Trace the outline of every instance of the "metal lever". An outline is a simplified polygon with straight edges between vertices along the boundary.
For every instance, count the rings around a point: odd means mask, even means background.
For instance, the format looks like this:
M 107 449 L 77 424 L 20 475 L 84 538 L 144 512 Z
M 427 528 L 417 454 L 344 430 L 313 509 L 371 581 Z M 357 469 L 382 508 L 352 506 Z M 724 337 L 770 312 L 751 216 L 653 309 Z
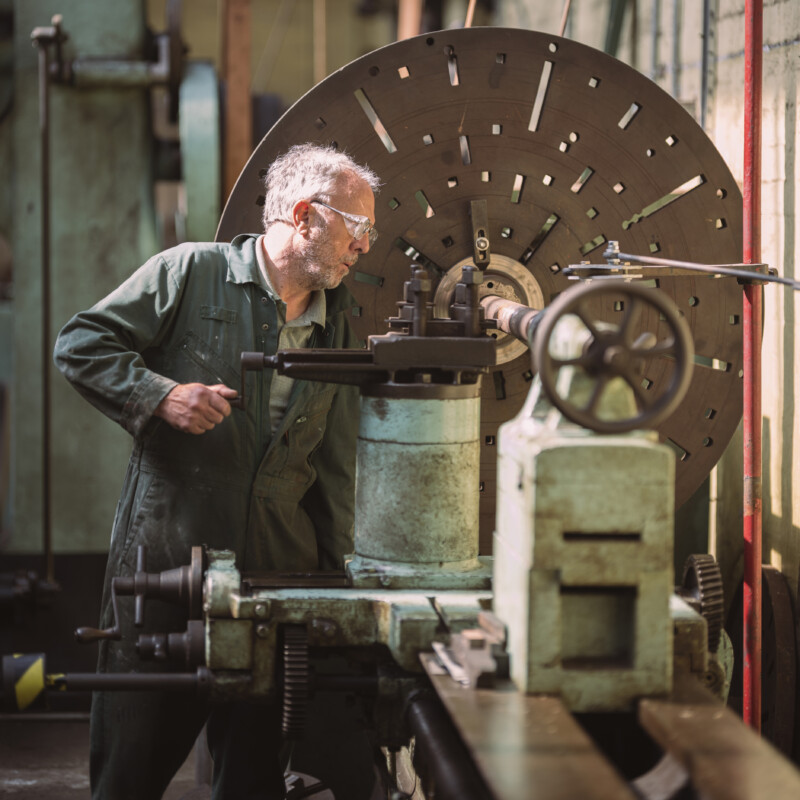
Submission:
M 118 594 L 128 595 L 133 593 L 134 585 L 134 578 L 114 577 L 111 583 L 111 597 L 113 616 L 113 626 L 105 629 L 100 629 L 89 627 L 80 627 L 75 630 L 74 634 L 76 641 L 82 644 L 90 643 L 101 640 L 121 640 L 117 602 Z
M 247 371 L 259 371 L 264 369 L 265 363 L 265 357 L 263 353 L 255 352 L 243 352 L 241 355 L 241 384 L 239 396 L 229 401 L 231 406 L 241 410 L 246 409 L 246 375 Z
M 156 574 L 146 574 L 146 546 L 140 545 L 137 549 L 137 571 L 133 577 L 114 577 L 111 583 L 111 597 L 113 616 L 113 625 L 105 629 L 82 627 L 75 630 L 75 639 L 82 644 L 106 639 L 115 640 L 121 639 L 121 632 L 119 623 L 118 596 L 134 596 L 134 626 L 142 627 L 144 622 L 145 599 L 152 598 L 184 606 L 190 619 L 199 619 L 202 614 L 202 596 L 204 561 L 204 551 L 202 547 L 192 547 L 191 565 L 169 570 Z
M 80 643 L 89 643 L 101 640 L 121 640 L 121 634 L 117 601 L 118 595 L 135 595 L 134 620 L 135 626 L 139 627 L 143 626 L 144 612 L 144 593 L 136 594 L 136 578 L 113 577 L 111 584 L 111 596 L 113 615 L 113 626 L 102 630 L 90 627 L 81 627 L 75 630 L 75 638 Z M 146 546 L 140 545 L 137 549 L 137 575 L 144 572 L 146 563 Z

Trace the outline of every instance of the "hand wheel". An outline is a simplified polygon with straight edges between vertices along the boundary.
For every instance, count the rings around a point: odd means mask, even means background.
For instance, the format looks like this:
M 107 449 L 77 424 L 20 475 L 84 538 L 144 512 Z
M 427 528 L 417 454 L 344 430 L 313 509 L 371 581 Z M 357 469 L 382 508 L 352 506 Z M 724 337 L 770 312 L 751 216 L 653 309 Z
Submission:
M 547 309 L 536 333 L 533 348 L 534 364 L 548 398 L 568 420 L 600 433 L 622 433 L 630 430 L 654 427 L 675 411 L 687 392 L 692 377 L 694 350 L 689 328 L 673 303 L 662 292 L 632 283 L 604 280 L 575 287 L 561 294 Z M 557 358 L 551 354 L 551 337 L 558 322 L 567 315 L 577 316 L 589 335 L 580 355 L 573 358 Z M 598 411 L 601 398 L 609 382 L 615 378 L 622 378 L 634 393 L 638 414 L 627 418 L 608 420 L 600 417 Z M 557 386 L 560 370 L 568 366 L 582 369 L 594 382 L 588 401 L 580 407 L 559 393 Z M 643 380 L 642 370 L 646 362 L 658 357 L 674 359 L 674 368 L 667 385 L 661 387 Z M 599 321 L 589 307 L 604 302 L 620 308 L 621 320 L 615 324 Z M 649 309 L 658 315 L 643 313 Z

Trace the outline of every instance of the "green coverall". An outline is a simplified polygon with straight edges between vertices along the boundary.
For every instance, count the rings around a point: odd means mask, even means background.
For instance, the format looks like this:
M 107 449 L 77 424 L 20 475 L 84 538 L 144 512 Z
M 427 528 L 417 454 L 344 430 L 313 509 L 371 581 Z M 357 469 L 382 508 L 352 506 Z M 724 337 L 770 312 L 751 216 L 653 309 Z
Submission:
M 240 354 L 244 351 L 275 353 L 279 328 L 278 309 L 262 284 L 255 253 L 256 235 L 244 234 L 226 243 L 182 245 L 153 257 L 120 287 L 88 311 L 76 315 L 61 331 L 55 346 L 55 364 L 86 399 L 132 434 L 134 444 L 113 526 L 100 626 L 111 626 L 110 583 L 112 576 L 135 573 L 137 545 L 147 545 L 147 572 L 157 572 L 189 563 L 194 544 L 234 550 L 241 571 L 341 569 L 343 555 L 352 551 L 355 456 L 359 399 L 355 387 L 296 381 L 285 416 L 272 436 L 269 415 L 270 370 L 247 374 L 246 410 L 236 410 L 212 430 L 200 435 L 181 433 L 152 413 L 177 382 L 240 387 Z M 95 694 L 92 710 L 92 796 L 106 800 L 159 797 L 186 756 L 210 710 L 197 698 L 174 694 L 107 692 Z M 119 601 L 123 641 L 102 643 L 98 668 L 100 672 L 163 671 L 163 665 L 140 662 L 133 647 L 137 633 L 183 631 L 187 625 L 183 612 L 159 602 L 148 603 L 145 629 L 133 629 L 133 602 Z M 238 736 L 217 722 L 213 728 L 222 732 L 211 745 L 220 779 L 214 797 L 272 797 L 246 785 L 240 760 L 247 759 L 247 747 L 259 749 L 258 741 L 247 740 L 248 722 L 236 726 Z M 360 347 L 347 321 L 355 302 L 346 287 L 326 290 L 326 327 L 315 326 L 309 346 L 317 348 Z M 240 715 L 244 710 L 227 708 L 218 715 Z M 267 752 L 254 756 L 263 763 Z M 268 735 L 263 746 L 275 744 Z

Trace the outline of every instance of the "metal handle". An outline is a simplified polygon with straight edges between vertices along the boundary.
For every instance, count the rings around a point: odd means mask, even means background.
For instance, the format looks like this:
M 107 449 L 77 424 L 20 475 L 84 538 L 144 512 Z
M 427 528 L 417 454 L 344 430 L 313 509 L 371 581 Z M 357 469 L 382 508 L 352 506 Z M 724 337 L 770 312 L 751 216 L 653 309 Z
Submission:
M 241 410 L 246 409 L 246 371 L 259 371 L 263 370 L 266 363 L 266 357 L 263 353 L 257 352 L 241 352 L 241 384 L 239 396 L 229 401 L 231 406 Z
M 118 594 L 132 594 L 134 590 L 134 578 L 114 577 L 111 583 L 111 595 L 113 618 L 113 626 L 103 629 L 88 627 L 80 627 L 75 630 L 74 634 L 76 641 L 82 644 L 90 643 L 102 640 L 121 640 L 117 602 Z
M 139 627 L 144 625 L 145 603 L 147 598 L 157 599 L 184 607 L 189 619 L 199 619 L 202 614 L 202 602 L 204 563 L 204 547 L 192 547 L 191 564 L 155 574 L 147 574 L 146 569 L 147 550 L 145 546 L 141 545 L 137 549 L 137 568 L 134 577 L 114 577 L 111 583 L 111 597 L 113 616 L 113 625 L 105 629 L 82 627 L 75 631 L 75 639 L 82 644 L 105 639 L 117 640 L 121 638 L 117 600 L 119 595 L 134 596 L 134 626 Z

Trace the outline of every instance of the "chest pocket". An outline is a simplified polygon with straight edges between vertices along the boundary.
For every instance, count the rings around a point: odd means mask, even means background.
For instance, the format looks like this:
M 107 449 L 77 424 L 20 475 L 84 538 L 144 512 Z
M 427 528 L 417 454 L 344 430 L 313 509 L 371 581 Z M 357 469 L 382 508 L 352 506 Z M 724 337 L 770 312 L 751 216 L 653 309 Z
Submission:
M 179 342 L 174 353 L 175 374 L 170 377 L 182 383 L 195 382 L 204 383 L 208 385 L 222 383 L 232 388 L 237 388 L 239 384 L 239 371 L 231 365 L 210 346 L 193 332 L 188 332 Z
M 200 315 L 202 319 L 216 320 L 230 324 L 234 324 L 237 319 L 237 312 L 232 310 L 226 309 L 222 307 L 205 305 L 201 307 Z

